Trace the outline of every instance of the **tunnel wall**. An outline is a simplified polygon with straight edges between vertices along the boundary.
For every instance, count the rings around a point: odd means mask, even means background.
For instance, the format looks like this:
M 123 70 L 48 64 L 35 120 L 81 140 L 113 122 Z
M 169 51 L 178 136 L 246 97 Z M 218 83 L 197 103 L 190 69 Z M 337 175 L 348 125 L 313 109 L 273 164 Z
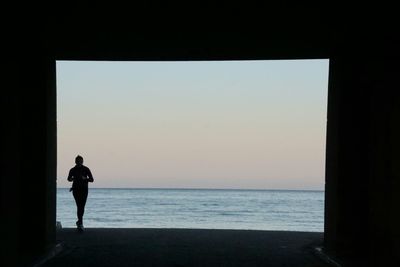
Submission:
M 326 164 L 325 247 L 327 253 L 342 258 L 362 258 L 376 266 L 395 266 L 400 251 L 399 220 L 400 190 L 399 185 L 400 113 L 398 51 L 400 43 L 396 38 L 397 29 L 383 31 L 376 22 L 367 25 L 365 21 L 349 24 L 334 11 L 330 18 L 324 9 L 315 10 L 306 8 L 262 9 L 248 21 L 238 20 L 238 15 L 227 18 L 221 23 L 210 23 L 210 17 L 203 13 L 187 32 L 179 25 L 188 24 L 193 15 L 190 11 L 176 24 L 171 24 L 169 18 L 173 15 L 158 8 L 158 24 L 145 24 L 149 21 L 132 15 L 130 10 L 114 12 L 108 5 L 104 14 L 92 10 L 65 6 L 52 11 L 28 12 L 12 19 L 20 18 L 21 26 L 13 24 L 8 28 L 5 55 L 6 59 L 1 100 L 1 115 L 4 137 L 1 141 L 1 184 L 2 266 L 27 265 L 35 262 L 55 246 L 56 178 L 56 92 L 55 59 L 82 60 L 221 60 L 330 58 Z M 240 14 L 246 11 L 240 5 Z M 219 19 L 222 13 L 215 12 Z
M 325 240 L 325 248 L 328 253 L 340 259 L 346 259 L 350 261 L 361 261 L 372 266 L 396 266 L 398 262 L 399 243 L 400 237 L 398 228 L 394 225 L 399 225 L 399 216 L 398 207 L 400 190 L 399 183 L 400 174 L 399 169 L 400 162 L 398 152 L 400 148 L 399 144 L 400 98 L 398 78 L 400 71 L 397 60 L 392 57 L 359 57 L 353 56 L 338 56 L 331 58 L 330 63 L 326 161 Z
M 21 52 L 10 60 L 6 70 L 4 91 L 2 95 L 2 113 L 3 125 L 7 125 L 3 130 L 1 155 L 2 159 L 1 175 L 2 233 L 2 266 L 25 266 L 37 261 L 53 248 L 55 244 L 56 195 L 56 98 L 55 61 L 51 56 L 35 51 L 29 51 L 25 53 Z

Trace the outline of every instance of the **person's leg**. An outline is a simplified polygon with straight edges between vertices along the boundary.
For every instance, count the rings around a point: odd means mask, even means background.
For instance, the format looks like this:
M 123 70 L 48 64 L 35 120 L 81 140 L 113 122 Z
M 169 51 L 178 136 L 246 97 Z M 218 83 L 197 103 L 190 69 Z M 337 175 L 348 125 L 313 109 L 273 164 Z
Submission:
M 82 189 L 80 193 L 79 206 L 78 213 L 78 217 L 81 225 L 83 225 L 83 217 L 88 194 L 88 189 L 86 188 L 87 189 Z
M 73 192 L 74 197 L 77 207 L 77 217 L 78 219 L 77 224 L 83 225 L 83 218 L 84 210 L 87 198 L 88 192 L 88 190 L 86 189 L 75 189 Z
M 78 221 L 76 223 L 77 225 L 81 223 L 80 210 L 80 201 L 81 203 L 80 198 L 81 198 L 80 195 L 81 195 L 79 191 L 76 189 L 74 189 L 73 192 L 74 199 L 76 204 L 77 210 L 77 215 Z

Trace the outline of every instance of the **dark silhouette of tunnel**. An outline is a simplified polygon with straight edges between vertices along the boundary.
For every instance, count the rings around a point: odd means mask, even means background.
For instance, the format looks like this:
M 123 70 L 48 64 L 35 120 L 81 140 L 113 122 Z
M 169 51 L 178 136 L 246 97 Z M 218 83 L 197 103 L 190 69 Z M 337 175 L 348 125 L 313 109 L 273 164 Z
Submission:
M 384 21 L 373 21 L 367 12 L 355 12 L 347 9 L 343 13 L 331 8 L 281 7 L 252 7 L 243 3 L 238 7 L 230 6 L 234 11 L 218 11 L 211 6 L 202 11 L 191 9 L 182 12 L 163 6 L 135 6 L 124 9 L 116 5 L 91 7 L 63 6 L 32 9 L 24 13 L 21 6 L 7 18 L 9 22 L 4 41 L 5 66 L 1 99 L 3 134 L 1 148 L 2 162 L 1 173 L 2 229 L 2 260 L 11 263 L 28 264 L 54 248 L 56 241 L 55 217 L 56 211 L 56 60 L 109 60 L 113 61 L 214 60 L 329 59 L 328 118 L 327 124 L 324 253 L 341 258 L 366 258 L 370 266 L 397 266 L 400 253 L 399 207 L 400 201 L 400 135 L 399 40 L 393 23 L 387 21 L 391 16 L 387 15 Z M 251 14 L 250 19 L 244 19 L 241 14 Z M 375 8 L 368 11 L 376 14 L 381 11 Z

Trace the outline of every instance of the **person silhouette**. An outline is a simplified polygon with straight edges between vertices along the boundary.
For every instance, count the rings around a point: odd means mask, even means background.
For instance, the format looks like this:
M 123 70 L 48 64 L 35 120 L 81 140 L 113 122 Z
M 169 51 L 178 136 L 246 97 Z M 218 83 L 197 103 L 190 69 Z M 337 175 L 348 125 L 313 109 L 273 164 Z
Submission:
M 73 193 L 77 208 L 77 216 L 78 220 L 76 224 L 79 230 L 83 230 L 83 218 L 85 206 L 87 200 L 88 192 L 88 183 L 94 181 L 92 174 L 89 168 L 83 165 L 83 157 L 79 155 L 75 158 L 76 165 L 70 169 L 69 174 L 67 179 L 69 182 L 73 182 L 71 189 L 70 189 Z

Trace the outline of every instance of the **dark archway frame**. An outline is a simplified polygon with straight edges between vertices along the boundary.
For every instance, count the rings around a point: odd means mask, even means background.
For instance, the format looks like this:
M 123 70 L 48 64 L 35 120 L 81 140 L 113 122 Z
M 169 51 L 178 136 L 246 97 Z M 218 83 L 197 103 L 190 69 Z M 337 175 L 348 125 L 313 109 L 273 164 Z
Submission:
M 264 8 L 260 13 L 255 11 L 252 21 L 233 20 L 224 16 L 225 22 L 200 23 L 186 13 L 185 20 L 192 26 L 189 31 L 180 27 L 183 23 L 174 24 L 168 20 L 155 24 L 146 24 L 142 19 L 133 19 L 129 11 L 114 12 L 105 8 L 107 16 L 101 16 L 99 12 L 87 12 L 83 10 L 71 13 L 51 12 L 44 22 L 29 16 L 25 18 L 23 27 L 16 27 L 10 30 L 6 59 L 7 67 L 4 80 L 5 89 L 2 96 L 2 117 L 5 127 L 1 153 L 3 161 L 1 190 L 3 221 L 5 232 L 3 239 L 7 245 L 2 258 L 28 263 L 52 249 L 56 243 L 55 226 L 56 162 L 56 79 L 55 60 L 111 60 L 115 61 L 168 60 L 261 60 L 284 59 L 314 59 L 329 58 L 328 113 L 326 152 L 325 251 L 340 257 L 366 258 L 373 264 L 391 266 L 393 257 L 400 254 L 400 238 L 398 204 L 400 200 L 400 159 L 399 155 L 400 147 L 400 92 L 398 81 L 400 70 L 398 62 L 400 42 L 396 38 L 396 29 L 380 28 L 375 24 L 364 23 L 362 28 L 342 17 L 341 23 L 326 14 L 324 9 L 314 10 L 287 8 L 269 12 Z M 284 18 L 288 19 L 284 23 L 276 24 Z

